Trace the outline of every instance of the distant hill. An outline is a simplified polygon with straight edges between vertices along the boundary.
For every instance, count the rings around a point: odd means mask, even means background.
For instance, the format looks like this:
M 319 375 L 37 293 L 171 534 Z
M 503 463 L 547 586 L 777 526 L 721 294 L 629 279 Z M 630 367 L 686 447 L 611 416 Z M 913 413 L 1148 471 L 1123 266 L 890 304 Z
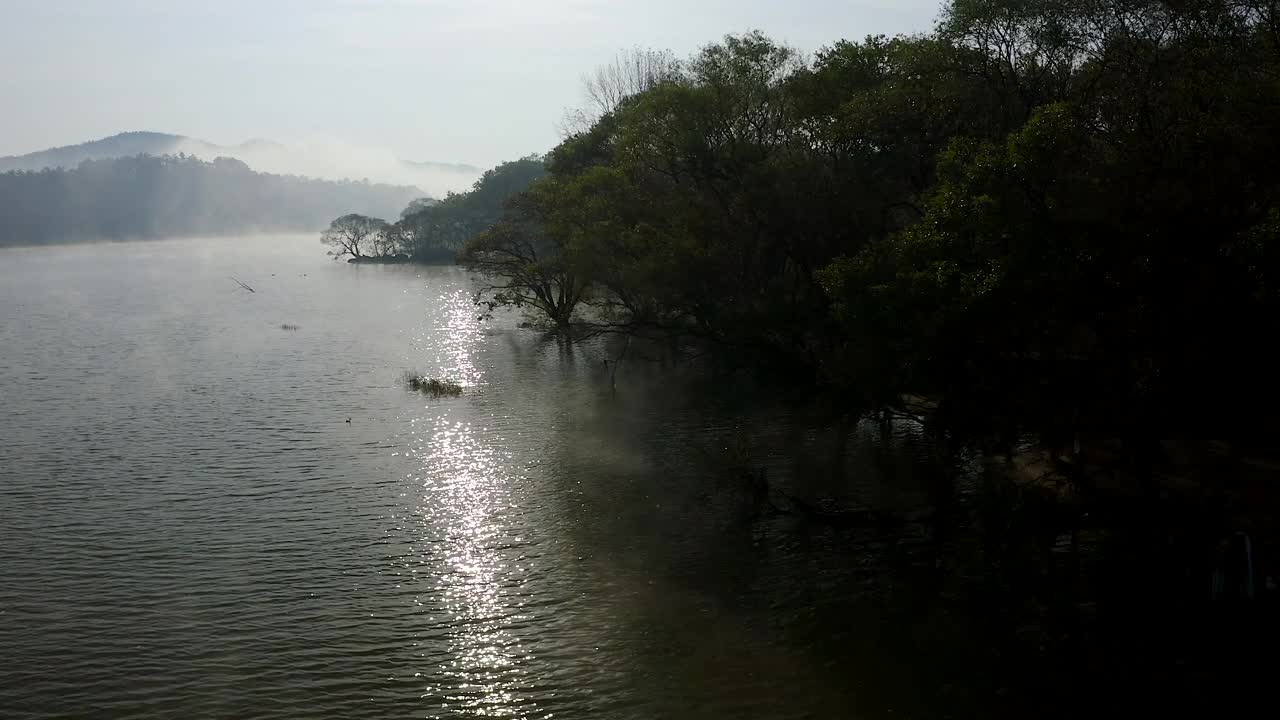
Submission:
M 74 168 L 83 161 L 135 156 L 141 154 L 159 156 L 179 153 L 178 146 L 189 139 L 182 136 L 151 132 L 126 132 L 90 142 L 53 148 L 24 155 L 0 157 L 0 172 L 19 170 L 40 170 L 46 168 Z
M 379 149 L 330 141 L 306 140 L 291 144 L 262 139 L 253 139 L 237 145 L 220 145 L 186 136 L 154 132 L 126 132 L 97 140 L 14 156 L 0 157 L 0 172 L 15 170 L 40 170 L 46 168 L 73 168 L 83 161 L 128 157 L 144 154 L 155 156 L 186 154 L 209 160 L 219 157 L 236 158 L 258 171 L 333 180 L 366 179 L 376 182 L 418 186 L 427 196 L 442 197 L 449 192 L 467 190 L 484 171 L 472 165 L 450 163 L 405 161 Z
M 349 212 L 393 219 L 412 201 L 423 196 L 419 188 L 357 181 L 329 181 L 256 172 L 239 160 L 223 157 L 208 162 L 193 157 L 141 155 L 82 160 L 76 166 L 0 172 L 0 246 L 193 235 L 223 235 L 262 231 L 313 231 L 325 228 L 333 218 Z M 80 146 L 80 152 L 113 153 L 166 141 L 154 134 L 131 134 Z M 56 148 L 49 157 L 73 157 Z

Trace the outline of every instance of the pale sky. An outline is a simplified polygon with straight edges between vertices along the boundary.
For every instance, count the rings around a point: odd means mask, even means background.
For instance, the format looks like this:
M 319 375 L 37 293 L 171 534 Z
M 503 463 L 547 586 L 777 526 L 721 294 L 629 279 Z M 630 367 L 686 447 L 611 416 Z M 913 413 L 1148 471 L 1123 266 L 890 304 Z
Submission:
M 841 38 L 928 31 L 939 11 L 940 0 L 356 0 L 0 0 L 0 156 L 91 140 L 130 129 L 182 134 L 225 145 L 261 137 L 284 142 L 313 137 L 383 148 L 405 159 L 468 163 L 485 166 L 554 147 L 565 110 L 580 104 L 582 74 L 610 60 L 618 50 L 634 46 L 671 50 L 682 57 L 727 34 L 757 29 L 808 53 Z

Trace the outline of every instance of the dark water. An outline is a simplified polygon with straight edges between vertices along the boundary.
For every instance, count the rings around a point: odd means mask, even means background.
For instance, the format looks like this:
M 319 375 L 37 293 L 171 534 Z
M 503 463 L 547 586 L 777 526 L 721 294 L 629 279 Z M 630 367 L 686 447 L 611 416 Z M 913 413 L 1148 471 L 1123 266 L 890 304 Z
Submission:
M 1 717 L 560 718 L 822 718 L 908 716 L 945 694 L 927 639 L 963 635 L 964 621 L 903 603 L 899 585 L 930 582 L 922 532 L 910 525 L 887 532 L 817 530 L 749 517 L 741 492 L 715 472 L 717 453 L 748 430 L 750 458 L 795 489 L 845 487 L 845 501 L 898 510 L 917 506 L 929 492 L 928 454 L 908 432 L 886 440 L 869 427 L 830 431 L 731 391 L 718 393 L 656 364 L 626 363 L 611 394 L 599 343 L 569 348 L 517 327 L 514 316 L 481 325 L 469 301 L 474 281 L 455 268 L 356 267 L 329 262 L 311 236 L 0 251 L 0 713 Z M 397 378 L 408 368 L 465 382 L 463 398 L 433 400 L 404 390 Z M 817 461 L 844 448 L 839 468 Z

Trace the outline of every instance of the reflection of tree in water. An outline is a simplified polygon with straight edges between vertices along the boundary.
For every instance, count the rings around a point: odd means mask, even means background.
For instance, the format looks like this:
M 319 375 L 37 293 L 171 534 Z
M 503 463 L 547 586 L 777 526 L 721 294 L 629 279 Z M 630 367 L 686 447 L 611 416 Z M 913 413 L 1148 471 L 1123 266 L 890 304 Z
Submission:
M 603 375 L 586 390 L 581 378 L 555 395 L 557 434 L 564 437 L 551 448 L 547 463 L 557 470 L 547 475 L 561 528 L 584 559 L 581 579 L 609 622 L 600 624 L 613 654 L 633 658 L 625 671 L 633 686 L 628 691 L 641 712 L 727 718 L 748 709 L 779 716 L 802 707 L 842 716 L 851 701 L 845 672 L 848 647 L 845 598 L 863 593 L 858 565 L 820 534 L 797 532 L 783 519 L 746 523 L 740 496 L 708 470 L 697 445 L 711 442 L 736 421 L 714 398 L 691 399 L 677 376 L 638 389 L 633 381 L 647 372 L 643 367 L 628 371 L 616 398 L 604 391 Z M 600 374 L 590 351 L 581 351 L 579 375 Z M 710 412 L 694 409 L 700 405 L 718 408 Z
M 1182 611 L 1157 597 L 1183 569 L 1170 565 L 1133 570 L 1165 554 L 1129 546 L 1115 518 L 1082 518 L 1082 505 L 1054 486 L 1015 486 L 1000 472 L 985 472 L 978 456 L 941 457 L 935 442 L 913 422 L 835 424 L 806 410 L 771 404 L 763 395 L 735 388 L 708 393 L 707 384 L 638 364 L 624 371 L 615 397 L 595 364 L 599 350 L 579 349 L 561 387 L 540 397 L 555 399 L 547 414 L 560 438 L 548 451 L 546 480 L 560 528 L 581 557 L 578 577 L 606 617 L 614 652 L 632 656 L 630 697 L 654 712 L 727 718 L 744 713 L 833 716 L 894 710 L 920 716 L 1071 711 L 1106 697 L 1130 663 L 1145 663 L 1148 678 L 1158 678 L 1188 652 L 1171 653 L 1177 632 L 1155 643 L 1156 629 Z M 780 510 L 759 512 L 752 494 L 712 451 L 746 435 L 753 462 L 766 469 Z M 831 514 L 817 517 L 786 507 L 787 499 L 801 499 Z M 1115 594 L 1140 596 L 1145 612 L 1132 600 L 1115 603 Z M 565 361 L 557 351 L 543 356 L 545 362 Z M 1100 602 L 1116 614 L 1099 617 Z M 1133 637 L 1143 637 L 1146 647 L 1131 647 Z
M 548 712 L 586 711 L 616 717 L 858 716 L 894 710 L 901 716 L 1061 715 L 1092 706 L 1111 691 L 1153 685 L 1188 655 L 1190 609 L 1167 602 L 1175 583 L 1196 584 L 1166 551 L 1133 543 L 1123 529 L 1139 512 L 1083 516 L 1084 500 L 1051 483 L 1013 486 L 999 463 L 991 474 L 979 455 L 945 456 L 931 435 L 910 422 L 838 422 L 813 409 L 810 401 L 785 402 L 703 367 L 638 361 L 622 365 L 615 394 L 602 360 L 617 354 L 604 338 L 578 343 L 497 328 L 488 346 L 509 356 L 502 377 L 487 373 L 474 402 L 500 416 L 510 456 L 521 459 L 507 497 L 539 531 L 536 560 L 529 565 L 530 587 L 555 587 L 556 603 L 528 607 L 526 622 L 505 625 L 524 666 L 511 691 Z M 779 510 L 763 509 L 720 452 L 738 438 L 749 466 L 766 470 Z M 787 500 L 799 500 L 830 514 L 824 517 L 796 511 Z M 484 354 L 471 358 L 475 367 L 488 367 Z M 1162 518 L 1171 528 L 1190 521 Z

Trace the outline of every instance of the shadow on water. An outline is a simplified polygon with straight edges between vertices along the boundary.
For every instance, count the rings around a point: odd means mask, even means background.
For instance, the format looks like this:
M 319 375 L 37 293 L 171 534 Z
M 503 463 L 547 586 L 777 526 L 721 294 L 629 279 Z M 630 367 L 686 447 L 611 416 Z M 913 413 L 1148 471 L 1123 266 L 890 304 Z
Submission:
M 570 344 L 500 321 L 477 325 L 469 277 L 453 268 L 341 267 L 249 241 L 203 247 L 209 256 L 193 267 L 191 242 L 148 244 L 145 259 L 92 247 L 13 255 L 0 268 L 0 389 L 10 417 L 0 451 L 0 660 L 0 717 L 110 716 L 699 718 L 1054 717 L 1115 714 L 1214 715 L 1264 683 L 1272 637 L 1265 602 L 1209 604 L 1210 575 L 1223 537 L 1246 528 L 1263 567 L 1275 548 L 1267 520 L 1241 526 L 1239 506 L 1276 507 L 1266 482 L 1250 502 L 1206 496 L 1194 502 L 1113 497 L 1056 483 L 1015 484 L 992 458 L 941 452 L 931 435 L 907 421 L 883 425 L 846 418 L 697 361 L 621 348 L 602 338 Z M 407 389 L 396 378 L 407 367 L 459 382 L 461 397 L 436 397 Z M 258 292 L 227 295 L 227 274 L 250 280 Z M 1221 586 L 1235 588 L 1240 573 L 1231 567 Z M 281 333 L 284 319 L 305 329 Z
M 624 701 L 638 716 L 756 717 L 1064 717 L 1122 706 L 1174 716 L 1218 710 L 1245 699 L 1269 662 L 1245 661 L 1257 639 L 1275 636 L 1261 603 L 1228 613 L 1207 602 L 1212 559 L 1194 549 L 1213 545 L 1212 517 L 1163 504 L 1138 508 L 1083 500 L 1069 487 L 1017 484 L 993 461 L 972 453 L 948 457 L 916 422 L 836 419 L 807 402 L 788 401 L 738 378 L 710 375 L 708 369 L 632 362 L 618 376 L 616 391 L 601 359 L 617 352 L 545 342 L 540 360 L 528 358 L 521 371 L 553 361 L 566 382 L 555 395 L 552 493 L 560 518 L 592 580 L 609 588 L 597 598 L 619 622 L 611 639 L 635 659 Z M 770 478 L 768 508 L 739 475 L 744 463 Z M 795 512 L 799 501 L 822 514 Z

